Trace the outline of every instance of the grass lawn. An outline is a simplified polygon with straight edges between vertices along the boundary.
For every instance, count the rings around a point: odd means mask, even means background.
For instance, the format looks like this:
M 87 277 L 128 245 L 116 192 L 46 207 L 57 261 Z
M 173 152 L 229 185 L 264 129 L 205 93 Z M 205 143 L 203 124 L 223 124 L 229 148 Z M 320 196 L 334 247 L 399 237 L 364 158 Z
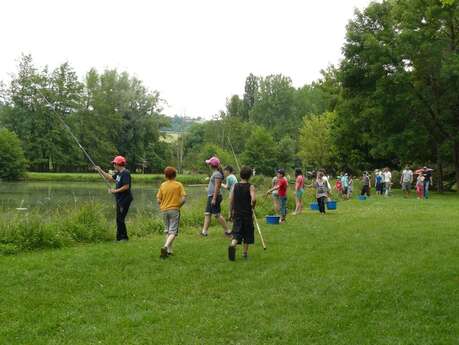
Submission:
M 159 248 L 163 240 L 159 235 L 120 244 L 104 243 L 0 257 L 0 344 L 248 344 L 349 344 L 388 345 L 459 344 L 459 197 L 455 195 L 433 195 L 429 201 L 406 200 L 398 196 L 387 199 L 373 197 L 364 203 L 356 200 L 338 203 L 338 210 L 323 217 L 311 211 L 299 216 L 288 218 L 287 224 L 279 226 L 261 225 L 269 249 L 264 252 L 258 242 L 252 249 L 246 262 L 238 255 L 237 262 L 228 262 L 226 254 L 228 242 L 217 227 L 206 240 L 190 232 L 179 236 L 176 245 L 176 255 L 164 261 L 159 260 Z

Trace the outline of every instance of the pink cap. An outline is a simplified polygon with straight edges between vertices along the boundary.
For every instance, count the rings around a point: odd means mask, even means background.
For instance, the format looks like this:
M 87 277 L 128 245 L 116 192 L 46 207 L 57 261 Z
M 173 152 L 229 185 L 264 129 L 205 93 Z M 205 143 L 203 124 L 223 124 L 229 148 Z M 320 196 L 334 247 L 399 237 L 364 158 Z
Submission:
M 218 167 L 220 164 L 220 160 L 215 156 L 214 156 L 209 159 L 205 161 L 205 163 L 210 165 L 214 167 Z

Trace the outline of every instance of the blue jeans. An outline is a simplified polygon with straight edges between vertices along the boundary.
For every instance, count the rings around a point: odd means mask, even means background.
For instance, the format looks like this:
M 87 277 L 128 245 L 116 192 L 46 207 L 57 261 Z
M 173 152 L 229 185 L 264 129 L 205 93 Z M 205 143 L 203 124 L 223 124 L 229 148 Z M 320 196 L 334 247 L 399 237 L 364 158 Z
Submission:
M 286 218 L 285 217 L 287 213 L 287 198 L 286 196 L 284 197 L 279 197 L 280 205 L 280 211 L 282 218 Z
M 425 181 L 424 184 L 424 198 L 428 199 L 429 197 L 429 191 L 430 181 Z

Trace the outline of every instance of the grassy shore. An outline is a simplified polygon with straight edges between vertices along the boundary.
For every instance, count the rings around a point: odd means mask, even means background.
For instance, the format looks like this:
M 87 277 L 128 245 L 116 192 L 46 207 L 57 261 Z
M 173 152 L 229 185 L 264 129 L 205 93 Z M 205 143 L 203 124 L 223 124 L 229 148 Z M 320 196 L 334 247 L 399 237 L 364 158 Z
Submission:
M 288 218 L 287 224 L 279 226 L 261 225 L 269 250 L 263 251 L 258 242 L 251 250 L 249 259 L 227 262 L 226 251 L 228 242 L 219 228 L 212 228 L 209 238 L 200 238 L 196 233 L 199 228 L 184 231 L 177 240 L 175 256 L 164 261 L 158 258 L 163 238 L 156 234 L 122 244 L 100 243 L 0 257 L 0 302 L 0 344 L 222 344 L 335 344 L 402 345 L 456 344 L 459 331 L 459 282 L 458 197 L 454 195 L 434 195 L 430 200 L 422 201 L 395 196 L 387 199 L 374 197 L 364 202 L 353 200 L 339 203 L 337 211 L 324 216 L 308 211 L 301 215 Z
M 99 182 L 101 179 L 100 175 L 96 173 L 48 173 L 28 172 L 25 177 L 25 181 L 40 181 L 85 182 Z M 134 183 L 158 183 L 164 180 L 164 174 L 132 174 L 132 179 Z M 178 175 L 177 180 L 185 184 L 201 184 L 206 183 L 207 175 Z

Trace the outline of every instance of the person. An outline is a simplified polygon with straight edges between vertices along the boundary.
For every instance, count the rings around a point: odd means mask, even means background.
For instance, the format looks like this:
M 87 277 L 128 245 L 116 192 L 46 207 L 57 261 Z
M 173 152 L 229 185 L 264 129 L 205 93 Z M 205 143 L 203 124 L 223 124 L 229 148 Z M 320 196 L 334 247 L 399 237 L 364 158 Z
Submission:
M 327 201 L 331 201 L 331 198 L 330 198 L 332 191 L 331 185 L 329 181 L 329 176 L 327 176 L 325 169 L 322 168 L 318 170 L 323 173 L 323 181 L 327 184 L 328 192 L 329 197 L 328 197 Z
M 385 196 L 388 197 L 391 191 L 392 181 L 392 175 L 389 168 L 387 166 L 384 170 L 383 176 L 384 178 L 384 184 Z
M 353 188 L 353 176 L 351 175 L 349 175 L 348 180 L 348 189 L 347 196 L 346 194 L 347 199 L 351 199 L 352 198 Z
M 301 169 L 296 167 L 295 172 L 295 178 L 296 176 L 295 185 L 295 196 L 296 206 L 295 210 L 292 215 L 300 214 L 303 210 L 303 203 L 304 187 L 305 181 L 303 173 Z
M 424 178 L 423 174 L 419 173 L 417 178 L 416 187 L 417 198 L 419 199 L 423 199 L 424 197 Z
M 271 194 L 272 201 L 275 214 L 279 214 L 280 212 L 280 203 L 279 199 L 278 190 L 276 189 L 274 189 Z M 276 176 L 273 177 L 272 180 L 271 188 L 275 187 L 277 184 L 277 169 L 276 171 Z
M 319 171 L 315 182 L 313 186 L 316 190 L 316 198 L 319 206 L 319 210 L 322 215 L 326 214 L 325 207 L 325 202 L 328 196 L 328 187 L 326 183 L 323 179 L 323 172 Z
M 338 194 L 341 194 L 342 193 L 342 189 L 341 176 L 337 176 L 337 178 L 335 184 L 335 189 L 337 190 Z
M 365 196 L 369 197 L 370 196 L 371 184 L 371 182 L 369 174 L 367 171 L 365 171 L 362 178 L 362 185 L 361 196 L 367 195 Z
M 222 187 L 228 190 L 230 196 L 233 186 L 238 182 L 236 177 L 234 174 L 234 170 L 232 166 L 228 165 L 223 169 L 225 180 L 226 178 L 226 184 L 222 183 Z M 231 218 L 230 209 L 229 211 L 229 218 Z
M 166 239 L 164 245 L 161 249 L 160 254 L 161 259 L 170 256 L 173 252 L 172 245 L 179 232 L 180 212 L 181 207 L 186 203 L 186 194 L 183 186 L 180 182 L 176 181 L 177 170 L 173 167 L 166 167 L 164 173 L 166 181 L 161 184 L 156 196 L 159 207 L 162 214 L 165 227 L 165 231 Z
M 422 170 L 423 170 L 422 173 L 424 177 L 424 192 L 423 190 L 424 199 L 428 199 L 430 195 L 429 189 L 432 184 L 432 172 L 433 170 L 425 166 L 424 166 Z
M 207 190 L 207 203 L 205 211 L 204 223 L 203 228 L 201 232 L 201 236 L 207 237 L 211 219 L 211 216 L 214 215 L 223 228 L 225 235 L 230 236 L 227 224 L 224 218 L 221 214 L 221 208 L 222 196 L 221 192 L 222 182 L 224 177 L 223 172 L 220 165 L 220 161 L 215 155 L 209 159 L 205 161 L 212 171 Z
M 280 214 L 281 216 L 280 223 L 284 223 L 286 219 L 287 211 L 287 194 L 288 182 L 286 178 L 285 177 L 285 171 L 282 169 L 278 169 L 277 174 L 277 181 L 275 186 L 268 190 L 266 194 L 269 195 L 272 191 L 277 190 L 279 198 L 280 208 Z
M 347 173 L 343 173 L 341 178 L 342 190 L 342 195 L 344 199 L 347 199 L 348 192 L 349 182 L 348 174 Z
M 400 180 L 400 183 L 402 187 L 402 191 L 404 192 L 404 196 L 405 198 L 409 197 L 413 181 L 413 172 L 408 165 L 407 165 L 403 171 L 402 172 Z
M 112 175 L 104 171 L 98 166 L 94 167 L 107 181 L 115 183 L 115 189 L 110 188 L 109 193 L 115 194 L 116 204 L 116 222 L 117 226 L 116 241 L 126 241 L 129 239 L 125 222 L 130 206 L 133 200 L 133 197 L 131 191 L 131 178 L 129 170 L 125 168 L 127 161 L 123 156 L 117 155 L 112 161 L 115 173 Z
M 383 176 L 381 171 L 379 170 L 378 169 L 375 173 L 375 180 L 376 192 L 378 195 L 382 195 L 383 193 Z
M 234 261 L 236 256 L 236 246 L 239 244 L 243 244 L 243 257 L 247 260 L 249 245 L 254 244 L 254 232 L 253 213 L 256 203 L 256 192 L 255 187 L 249 183 L 250 178 L 252 175 L 252 169 L 245 166 L 241 168 L 240 174 L 241 182 L 234 185 L 230 197 L 231 220 L 233 220 L 232 239 L 228 249 L 228 256 L 229 260 Z

